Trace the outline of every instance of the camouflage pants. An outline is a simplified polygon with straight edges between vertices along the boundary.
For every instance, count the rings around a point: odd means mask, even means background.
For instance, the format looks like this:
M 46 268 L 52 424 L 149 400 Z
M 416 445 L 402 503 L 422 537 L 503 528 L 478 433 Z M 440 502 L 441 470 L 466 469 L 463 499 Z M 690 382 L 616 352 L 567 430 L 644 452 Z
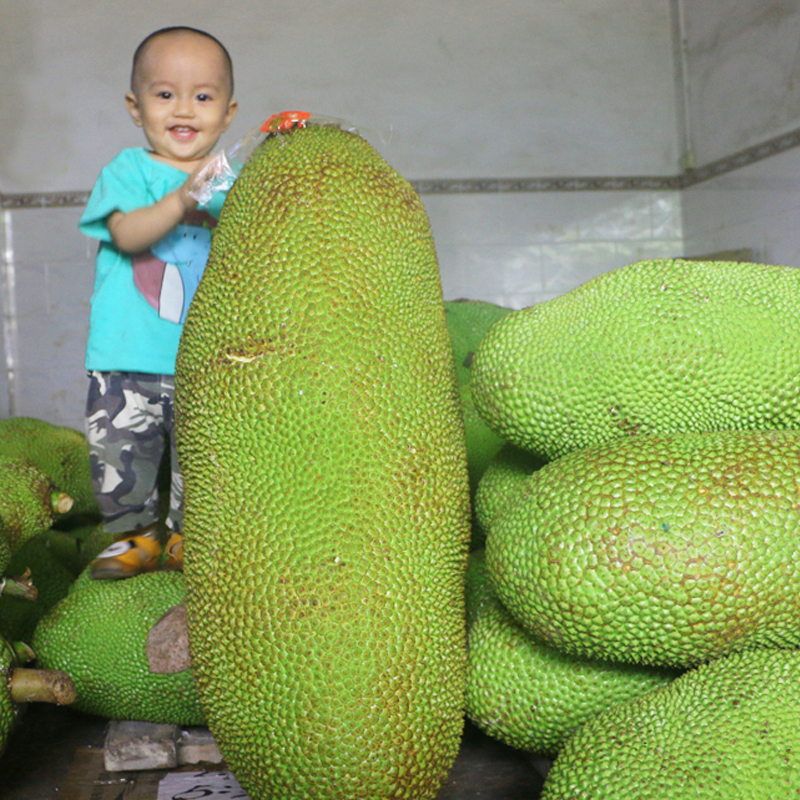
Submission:
M 86 410 L 86 430 L 90 453 L 93 487 L 103 515 L 105 529 L 112 533 L 122 533 L 149 525 L 159 519 L 160 503 L 158 473 L 165 450 L 169 444 L 171 473 L 169 505 L 166 522 L 170 529 L 180 532 L 182 527 L 183 505 L 183 482 L 178 466 L 175 444 L 173 407 L 174 379 L 168 376 L 129 372 L 103 372 L 93 371 L 88 374 L 90 382 Z

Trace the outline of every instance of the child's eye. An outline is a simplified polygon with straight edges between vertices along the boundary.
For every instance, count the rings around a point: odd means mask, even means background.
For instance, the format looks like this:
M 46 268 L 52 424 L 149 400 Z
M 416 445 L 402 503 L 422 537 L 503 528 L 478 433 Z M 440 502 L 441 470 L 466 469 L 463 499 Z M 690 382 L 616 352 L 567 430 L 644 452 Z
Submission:
M 203 93 L 202 93 L 197 96 L 198 100 L 202 102 L 210 101 L 212 98 L 209 94 Z
M 171 99 L 172 97 L 172 93 L 166 90 L 163 90 L 157 93 L 157 97 L 161 98 L 162 99 Z

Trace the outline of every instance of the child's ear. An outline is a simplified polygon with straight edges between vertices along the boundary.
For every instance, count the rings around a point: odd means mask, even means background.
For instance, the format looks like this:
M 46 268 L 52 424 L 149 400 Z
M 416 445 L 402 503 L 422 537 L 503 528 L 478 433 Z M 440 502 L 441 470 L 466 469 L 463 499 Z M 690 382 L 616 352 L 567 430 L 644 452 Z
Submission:
M 137 96 L 132 91 L 125 94 L 125 100 L 127 109 L 134 122 L 137 126 L 142 127 L 142 123 L 140 110 Z
M 230 100 L 228 106 L 225 117 L 224 126 L 226 130 L 230 124 L 235 116 L 238 109 L 238 102 L 235 100 Z

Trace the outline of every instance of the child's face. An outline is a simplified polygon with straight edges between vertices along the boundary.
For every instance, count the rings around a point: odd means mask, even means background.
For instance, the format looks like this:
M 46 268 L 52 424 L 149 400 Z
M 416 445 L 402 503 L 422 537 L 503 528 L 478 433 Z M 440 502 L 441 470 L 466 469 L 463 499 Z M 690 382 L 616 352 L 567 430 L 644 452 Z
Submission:
M 237 103 L 230 98 L 230 77 L 225 65 L 223 53 L 211 39 L 193 33 L 173 33 L 158 37 L 150 43 L 137 66 L 133 89 L 126 97 L 126 104 L 134 122 L 142 128 L 154 154 L 162 160 L 188 172 L 213 149 L 222 133 L 227 129 L 237 110 Z

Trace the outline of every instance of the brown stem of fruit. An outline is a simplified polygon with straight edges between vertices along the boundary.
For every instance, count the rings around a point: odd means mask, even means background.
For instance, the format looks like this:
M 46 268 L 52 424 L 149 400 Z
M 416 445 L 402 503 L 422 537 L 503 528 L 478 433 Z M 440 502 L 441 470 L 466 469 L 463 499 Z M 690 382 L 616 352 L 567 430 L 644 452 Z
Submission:
M 74 683 L 67 673 L 57 670 L 45 670 L 25 668 L 14 668 L 8 683 L 11 699 L 16 703 L 37 702 L 46 702 L 61 705 L 71 704 L 76 698 L 76 691 Z

